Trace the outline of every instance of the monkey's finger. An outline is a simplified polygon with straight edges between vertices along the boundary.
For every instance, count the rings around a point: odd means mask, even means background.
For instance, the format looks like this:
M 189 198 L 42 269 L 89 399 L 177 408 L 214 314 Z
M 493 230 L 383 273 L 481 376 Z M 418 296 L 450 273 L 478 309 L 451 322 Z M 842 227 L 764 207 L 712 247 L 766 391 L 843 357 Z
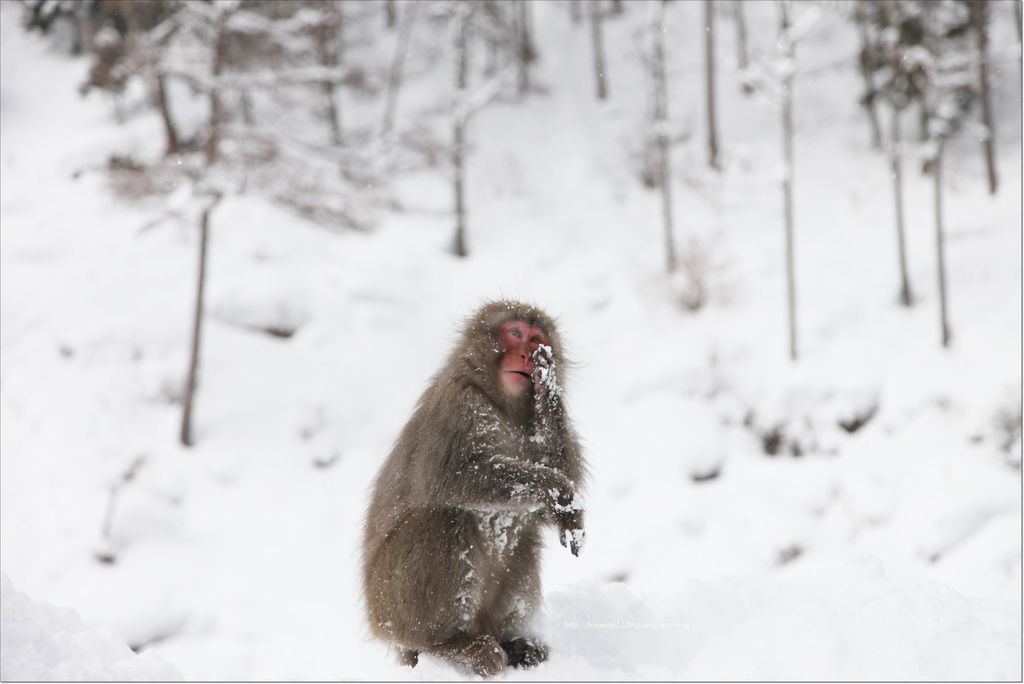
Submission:
M 574 557 L 578 557 L 579 552 L 582 548 L 585 537 L 585 531 L 582 529 L 573 529 L 568 531 L 570 536 L 570 550 Z

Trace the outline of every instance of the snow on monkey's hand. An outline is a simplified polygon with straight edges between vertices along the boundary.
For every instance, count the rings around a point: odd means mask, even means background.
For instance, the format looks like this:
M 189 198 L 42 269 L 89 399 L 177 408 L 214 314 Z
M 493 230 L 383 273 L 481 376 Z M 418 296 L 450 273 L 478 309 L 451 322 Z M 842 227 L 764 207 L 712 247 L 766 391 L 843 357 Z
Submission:
M 558 386 L 554 355 L 551 346 L 542 344 L 531 354 L 534 365 L 532 377 L 538 410 L 543 410 L 547 405 L 556 402 L 560 391 Z
M 574 556 L 578 556 L 583 544 L 585 537 L 583 518 L 583 509 L 575 493 L 569 495 L 552 490 L 550 493 L 555 501 L 552 507 L 554 520 L 558 528 L 559 541 L 563 547 L 567 547 Z

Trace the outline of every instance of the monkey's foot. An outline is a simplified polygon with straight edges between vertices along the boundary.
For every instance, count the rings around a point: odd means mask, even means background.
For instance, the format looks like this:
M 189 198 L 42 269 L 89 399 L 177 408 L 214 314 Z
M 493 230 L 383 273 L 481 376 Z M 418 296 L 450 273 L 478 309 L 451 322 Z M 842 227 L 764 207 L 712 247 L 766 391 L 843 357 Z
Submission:
M 505 652 L 499 643 L 493 636 L 485 635 L 472 636 L 461 634 L 434 648 L 432 653 L 468 667 L 477 675 L 483 677 L 491 677 L 503 671 L 508 666 L 508 659 Z
M 548 658 L 548 647 L 541 643 L 524 637 L 520 637 L 501 643 L 501 646 L 507 655 L 509 665 L 518 668 L 529 668 L 537 666 Z
M 398 658 L 399 664 L 408 666 L 414 668 L 418 663 L 418 658 L 419 652 L 412 649 L 399 649 L 398 654 Z

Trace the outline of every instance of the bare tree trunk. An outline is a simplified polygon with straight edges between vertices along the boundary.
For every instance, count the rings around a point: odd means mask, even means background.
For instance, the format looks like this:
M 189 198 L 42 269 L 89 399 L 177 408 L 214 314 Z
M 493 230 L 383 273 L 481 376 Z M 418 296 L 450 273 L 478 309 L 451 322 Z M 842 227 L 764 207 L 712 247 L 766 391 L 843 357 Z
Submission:
M 533 47 L 530 31 L 530 23 L 528 15 L 529 9 L 527 0 L 520 0 L 515 4 L 516 18 L 515 22 L 516 32 L 516 52 L 519 65 L 518 80 L 518 91 L 520 95 L 525 95 L 530 90 L 530 80 L 529 67 L 534 58 Z
M 168 156 L 178 154 L 180 148 L 178 134 L 170 110 L 170 106 L 166 86 L 166 79 L 164 75 L 158 74 L 155 78 L 155 90 L 157 103 L 163 125 L 165 136 L 165 155 Z
M 992 114 L 991 97 L 989 85 L 988 70 L 989 57 L 988 50 L 988 24 L 989 12 L 988 1 L 971 0 L 971 12 L 977 40 L 978 54 L 979 76 L 982 122 L 985 128 L 985 136 L 983 140 L 983 149 L 985 158 L 990 195 L 996 193 L 998 185 L 994 142 L 995 138 L 994 119 Z M 1020 3 L 1015 0 L 1015 5 Z
M 744 4 L 745 0 L 734 0 L 733 4 L 736 29 L 737 33 L 736 37 L 737 53 L 737 68 L 741 73 L 741 90 L 744 95 L 750 95 L 754 93 L 754 88 L 745 73 L 749 66 L 749 56 L 747 36 L 747 28 L 745 19 Z
M 942 202 L 942 165 L 944 149 L 944 141 L 940 140 L 936 152 L 932 169 L 934 184 L 934 205 L 936 234 L 937 266 L 940 306 L 941 337 L 942 347 L 950 347 L 951 333 L 948 315 L 947 282 L 946 278 L 943 217 Z
M 455 34 L 456 76 L 456 111 L 454 116 L 452 149 L 454 178 L 454 195 L 456 226 L 454 242 L 454 253 L 460 257 L 466 257 L 468 253 L 466 242 L 466 226 L 464 188 L 464 158 L 465 130 L 468 118 L 460 111 L 465 100 L 468 77 L 468 36 L 469 24 L 472 8 L 464 5 L 459 5 L 458 23 Z
M 334 71 L 340 64 L 339 53 L 337 46 L 344 28 L 343 3 L 324 5 L 321 21 L 313 28 L 313 39 L 318 63 L 326 69 Z M 320 87 L 324 103 L 324 110 L 328 125 L 330 145 L 339 146 L 343 139 L 339 107 L 337 101 L 336 85 L 333 81 L 327 80 L 321 83 Z
M 386 27 L 390 29 L 394 28 L 397 18 L 396 4 L 395 0 L 385 0 L 385 17 Z
M 406 5 L 398 29 L 396 44 L 389 75 L 385 104 L 385 109 L 382 127 L 382 134 L 386 135 L 390 132 L 397 107 L 398 96 L 402 85 L 404 62 L 409 46 L 419 3 L 413 2 Z
M 720 170 L 716 111 L 715 104 L 715 64 L 714 41 L 714 10 L 712 0 L 704 0 L 705 42 L 705 67 L 706 101 L 708 128 L 708 158 L 709 166 L 715 170 Z
M 866 24 L 867 0 L 857 0 L 855 8 L 855 18 L 860 39 L 860 51 L 859 67 L 865 88 L 865 94 L 862 102 L 868 115 L 872 137 L 872 147 L 880 150 L 882 146 L 882 134 L 876 104 L 877 91 L 872 73 L 868 65 L 868 56 L 873 50 Z
M 80 18 L 81 26 L 82 46 L 83 52 L 91 56 L 95 49 L 95 36 L 98 28 L 96 22 L 91 15 L 90 11 L 87 10 L 81 14 Z
M 591 24 L 593 51 L 593 59 L 595 74 L 597 99 L 602 100 L 607 99 L 608 92 L 603 41 L 602 18 L 602 13 L 599 0 L 589 0 L 588 7 Z
M 533 19 L 533 0 L 523 0 L 523 14 L 525 30 L 525 37 L 530 64 L 537 60 L 539 53 L 536 43 L 534 40 L 535 30 Z
M 782 117 L 784 170 L 783 171 L 783 189 L 785 232 L 785 252 L 787 280 L 787 292 L 790 360 L 794 361 L 798 360 L 797 337 L 797 324 L 793 200 L 794 165 L 793 154 L 793 78 L 791 69 L 787 69 L 783 78 L 783 96 Z M 783 52 L 783 58 L 791 63 L 795 55 L 789 31 L 789 0 L 780 0 L 778 4 L 780 16 L 780 41 Z
M 568 0 L 570 13 L 570 18 L 573 24 L 579 24 L 582 20 L 582 15 L 581 4 L 584 0 Z
M 206 165 L 210 166 L 217 161 L 219 154 L 220 128 L 223 118 L 222 104 L 219 89 L 216 81 L 223 71 L 225 56 L 225 26 L 227 14 L 223 11 L 217 19 L 212 59 L 212 77 L 214 82 L 211 87 L 210 96 L 210 108 L 209 135 L 207 139 L 206 156 Z
M 190 357 L 183 400 L 183 412 L 180 439 L 182 445 L 189 447 L 193 445 L 192 424 L 192 417 L 196 390 L 200 348 L 206 274 L 209 221 L 210 214 L 220 199 L 218 195 L 202 212 L 200 224 L 200 240 L 196 297 L 194 310 Z
M 496 73 L 499 53 L 499 43 L 493 38 L 489 36 L 486 40 L 486 46 L 484 72 L 484 76 L 491 77 Z
M 326 112 L 329 128 L 329 138 L 330 144 L 337 146 L 341 144 L 342 140 L 342 131 L 341 127 L 339 109 L 336 102 L 335 93 L 335 88 L 333 82 L 325 82 L 321 84 L 326 106 Z
M 611 0 L 611 14 L 618 16 L 624 14 L 624 5 L 623 0 Z
M 1014 23 L 1016 31 L 1018 44 L 1018 60 L 1019 80 L 1024 78 L 1024 49 L 1022 49 L 1022 3 L 1017 0 L 1013 0 L 1010 4 L 1012 4 L 1014 16 Z
M 661 189 L 663 222 L 666 254 L 666 266 L 669 273 L 676 271 L 676 252 L 674 240 L 673 210 L 672 203 L 672 175 L 667 105 L 668 101 L 664 41 L 664 24 L 665 2 L 657 2 L 653 12 L 653 19 L 651 28 L 652 40 L 652 77 L 654 92 L 654 122 Z
M 245 88 L 240 91 L 241 110 L 243 122 L 246 126 L 253 126 L 255 122 L 253 111 L 252 97 L 249 89 Z
M 900 303 L 907 308 L 913 305 L 913 298 L 909 280 L 906 252 L 904 210 L 902 186 L 901 111 L 893 106 L 891 124 L 891 142 L 890 159 L 894 190 L 895 209 L 899 267 L 900 271 Z

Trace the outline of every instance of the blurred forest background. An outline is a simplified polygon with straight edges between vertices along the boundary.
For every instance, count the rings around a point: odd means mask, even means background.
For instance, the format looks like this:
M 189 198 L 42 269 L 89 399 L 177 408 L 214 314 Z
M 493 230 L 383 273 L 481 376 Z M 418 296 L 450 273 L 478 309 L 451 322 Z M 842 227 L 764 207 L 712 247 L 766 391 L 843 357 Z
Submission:
M 369 638 L 362 619 L 357 568 L 359 530 L 371 480 L 432 373 L 440 367 L 464 315 L 489 298 L 529 299 L 559 317 L 574 365 L 567 392 L 591 465 L 587 547 L 579 560 L 550 549 L 544 570 L 548 608 L 539 627 L 554 647 L 548 665 L 510 678 L 1020 678 L 1021 673 L 1021 3 L 1014 0 L 342 0 L 23 0 L 0 5 L 0 453 L 5 604 L 26 597 L 70 607 L 154 661 L 41 646 L 53 633 L 86 634 L 84 626 L 25 610 L 4 615 L 4 678 L 164 676 L 166 662 L 189 679 L 451 677 L 438 661 L 402 670 Z

